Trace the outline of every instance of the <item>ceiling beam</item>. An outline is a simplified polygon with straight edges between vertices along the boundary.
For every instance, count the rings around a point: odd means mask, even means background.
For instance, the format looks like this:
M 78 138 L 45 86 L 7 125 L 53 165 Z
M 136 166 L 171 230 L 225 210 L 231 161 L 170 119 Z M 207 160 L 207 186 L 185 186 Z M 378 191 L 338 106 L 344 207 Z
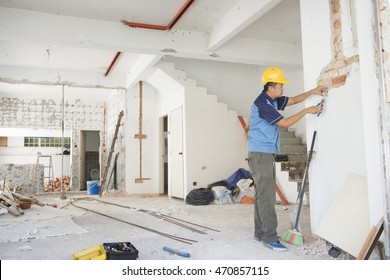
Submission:
M 128 28 L 120 22 L 116 23 L 46 14 L 22 10 L 0 8 L 0 40 L 6 40 L 23 43 L 29 42 L 60 45 L 83 48 L 100 49 L 133 53 L 158 55 L 159 56 L 171 55 L 177 57 L 222 61 L 255 64 L 266 59 L 270 59 L 269 55 L 256 49 L 263 44 L 263 41 L 251 40 L 242 41 L 245 45 L 232 44 L 228 47 L 218 48 L 217 55 L 207 48 L 207 33 L 174 29 L 162 32 L 155 30 L 132 28 Z M 277 48 L 273 50 L 273 57 L 285 57 L 283 63 L 296 65 L 298 60 L 292 55 L 286 57 L 285 53 L 291 53 L 290 44 L 286 44 L 283 50 L 283 44 L 279 44 Z M 299 49 L 300 46 L 293 46 L 293 49 Z M 244 54 L 243 47 L 249 51 Z M 302 65 L 300 60 L 297 65 Z M 270 41 L 267 45 L 273 45 Z
M 150 55 L 144 54 L 139 57 L 128 74 L 126 85 L 127 90 L 128 89 L 132 87 L 140 80 L 145 80 L 147 79 L 149 74 L 150 74 L 148 70 L 150 70 L 162 57 L 163 56 L 154 55 Z
M 270 10 L 279 3 L 282 1 L 280 0 L 242 0 L 237 4 L 226 14 L 217 22 L 213 26 L 210 32 L 208 39 L 207 48 L 212 51 L 217 49 L 225 43 L 231 39 Z
M 242 63 L 268 66 L 273 65 L 292 67 L 297 67 L 301 68 L 302 64 L 302 46 L 292 43 L 259 40 L 248 38 L 234 38 L 218 49 L 215 54 L 224 58 L 224 61 Z M 240 49 L 240 54 L 239 59 L 235 60 L 235 53 Z
M 15 84 L 53 85 L 66 85 L 74 87 L 85 88 L 110 89 L 125 89 L 126 75 L 114 74 L 109 77 L 105 77 L 99 73 L 83 72 L 60 70 L 37 69 L 35 68 L 20 67 L 0 66 L 0 82 L 4 83 Z

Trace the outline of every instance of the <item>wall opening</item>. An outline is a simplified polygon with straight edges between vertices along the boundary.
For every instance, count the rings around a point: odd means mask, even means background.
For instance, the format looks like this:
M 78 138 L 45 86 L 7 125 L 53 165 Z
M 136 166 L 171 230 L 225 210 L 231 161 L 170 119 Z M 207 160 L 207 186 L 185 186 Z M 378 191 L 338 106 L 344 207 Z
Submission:
M 100 146 L 100 131 L 81 131 L 80 136 L 80 190 L 87 190 L 87 181 L 100 181 L 100 154 L 99 150 Z

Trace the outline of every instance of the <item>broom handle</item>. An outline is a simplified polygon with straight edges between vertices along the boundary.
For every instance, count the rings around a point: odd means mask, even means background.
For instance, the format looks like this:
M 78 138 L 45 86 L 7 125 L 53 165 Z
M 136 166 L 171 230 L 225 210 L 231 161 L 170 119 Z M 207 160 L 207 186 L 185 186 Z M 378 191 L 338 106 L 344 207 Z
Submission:
M 296 230 L 298 230 L 298 226 L 300 213 L 303 200 L 303 197 L 306 183 L 309 169 L 309 167 L 312 157 L 315 141 L 317 133 L 317 131 L 316 129 L 313 133 L 312 141 L 310 149 L 309 154 L 307 165 L 305 170 L 304 177 L 302 182 L 301 189 L 298 195 L 299 201 L 298 209 L 295 223 L 294 228 Z

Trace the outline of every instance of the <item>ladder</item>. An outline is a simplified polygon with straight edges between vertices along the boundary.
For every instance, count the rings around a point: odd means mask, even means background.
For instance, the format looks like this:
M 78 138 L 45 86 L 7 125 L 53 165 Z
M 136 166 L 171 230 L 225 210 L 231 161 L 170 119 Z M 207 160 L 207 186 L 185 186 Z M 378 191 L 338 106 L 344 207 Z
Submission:
M 39 193 L 41 190 L 41 186 L 42 188 L 45 181 L 45 180 L 49 181 L 54 180 L 54 173 L 52 156 L 48 155 L 40 155 L 37 157 L 36 168 L 35 181 L 34 188 L 36 189 L 36 193 Z M 43 177 L 40 171 L 40 165 L 43 164 Z
M 117 122 L 115 131 L 114 136 L 112 140 L 111 146 L 107 161 L 103 174 L 101 184 L 99 191 L 99 195 L 100 197 L 102 196 L 103 188 L 105 187 L 107 176 L 110 166 L 112 155 L 114 151 L 115 144 L 117 137 L 121 121 L 122 118 L 124 114 L 124 111 L 121 111 L 119 114 Z

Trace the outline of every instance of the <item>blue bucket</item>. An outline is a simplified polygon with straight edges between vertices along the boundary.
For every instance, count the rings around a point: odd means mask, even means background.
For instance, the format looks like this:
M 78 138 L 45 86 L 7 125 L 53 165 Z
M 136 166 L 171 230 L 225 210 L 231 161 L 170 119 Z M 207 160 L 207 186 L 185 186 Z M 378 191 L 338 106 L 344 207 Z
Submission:
M 95 195 L 99 194 L 100 184 L 100 182 L 98 181 L 87 181 L 87 194 L 91 195 Z

